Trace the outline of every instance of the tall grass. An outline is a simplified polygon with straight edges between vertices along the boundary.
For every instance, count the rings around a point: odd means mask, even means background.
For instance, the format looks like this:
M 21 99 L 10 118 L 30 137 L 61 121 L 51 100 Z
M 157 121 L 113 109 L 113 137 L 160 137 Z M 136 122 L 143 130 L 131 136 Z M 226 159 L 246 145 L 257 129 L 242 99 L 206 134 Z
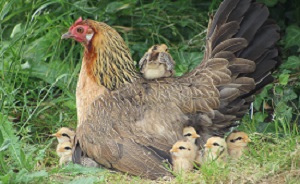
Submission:
M 0 54 L 0 177 L 1 183 L 12 183 L 63 182 L 73 180 L 78 183 L 82 178 L 72 178 L 77 174 L 82 174 L 85 179 L 91 183 L 95 181 L 117 182 L 122 181 L 126 182 L 141 181 L 138 177 L 130 177 L 120 174 L 115 174 L 102 170 L 85 169 L 71 165 L 64 168 L 57 168 L 57 158 L 54 151 L 56 140 L 48 136 L 62 126 L 76 127 L 75 89 L 82 56 L 82 47 L 73 41 L 61 41 L 60 37 L 79 16 L 105 22 L 117 29 L 130 47 L 134 60 L 138 61 L 149 47 L 158 43 L 165 43 L 170 47 L 170 51 L 176 63 L 176 74 L 181 75 L 195 67 L 201 60 L 203 56 L 205 31 L 208 20 L 208 11 L 214 12 L 221 0 L 177 0 L 152 1 L 144 0 L 101 1 L 31 0 L 2 0 L 0 4 L 0 37 L 1 41 Z M 260 110 L 263 101 L 272 102 L 275 108 L 276 117 L 273 123 L 264 123 L 265 113 L 261 112 L 255 114 L 254 119 L 244 118 L 245 123 L 239 128 L 251 133 L 255 132 L 270 133 L 276 135 L 275 139 L 282 137 L 289 141 L 287 151 L 296 150 L 298 142 L 292 141 L 298 135 L 299 117 L 298 89 L 290 86 L 284 82 L 287 75 L 287 68 L 281 68 L 281 81 L 275 85 L 268 87 L 257 99 L 255 103 L 256 110 Z M 225 168 L 226 172 L 213 172 L 217 166 L 204 168 L 202 178 L 207 181 L 227 180 L 231 169 Z M 192 181 L 191 178 L 199 176 L 199 172 L 195 175 L 178 176 L 175 182 Z M 288 47 L 283 53 L 296 52 Z M 276 92 L 274 97 L 270 95 L 272 90 Z M 295 163 L 291 159 L 286 162 Z M 220 177 L 212 179 L 215 175 Z M 291 32 L 299 28 L 293 28 Z M 282 152 L 277 155 L 282 156 Z M 269 147 L 266 151 L 270 151 Z

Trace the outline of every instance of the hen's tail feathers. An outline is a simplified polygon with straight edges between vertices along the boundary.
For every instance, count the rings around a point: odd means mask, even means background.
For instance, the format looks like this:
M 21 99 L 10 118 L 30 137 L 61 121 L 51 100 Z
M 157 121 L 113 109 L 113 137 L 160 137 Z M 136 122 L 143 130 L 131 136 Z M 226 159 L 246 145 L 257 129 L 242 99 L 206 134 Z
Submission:
M 72 152 L 72 162 L 76 164 L 81 164 L 81 158 L 83 154 L 83 152 L 77 139 L 75 135 L 74 140 L 74 144 Z
M 206 49 L 203 61 L 198 68 L 198 70 L 216 58 L 223 58 L 228 60 L 228 68 L 231 73 L 231 83 L 227 80 L 217 81 L 213 78 L 214 82 L 220 93 L 220 107 L 214 112 L 214 116 L 205 115 L 199 116 L 196 122 L 201 123 L 201 129 L 204 129 L 214 135 L 221 135 L 236 124 L 231 122 L 241 119 L 248 109 L 250 104 L 253 100 L 252 95 L 257 93 L 266 85 L 273 81 L 271 73 L 278 65 L 279 61 L 277 48 L 275 46 L 276 42 L 280 39 L 279 28 L 274 22 L 268 19 L 269 13 L 267 7 L 259 3 L 254 2 L 251 0 L 225 0 L 220 6 L 214 17 L 210 22 L 208 28 Z M 211 72 L 220 72 L 216 70 Z

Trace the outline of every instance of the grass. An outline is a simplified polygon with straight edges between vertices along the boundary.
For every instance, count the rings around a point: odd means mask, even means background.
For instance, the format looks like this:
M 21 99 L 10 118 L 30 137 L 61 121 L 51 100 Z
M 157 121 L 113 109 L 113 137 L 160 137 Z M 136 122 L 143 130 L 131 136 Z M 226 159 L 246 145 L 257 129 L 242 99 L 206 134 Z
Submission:
M 207 23 L 208 11 L 213 12 L 217 7 L 221 0 L 204 0 L 200 1 L 190 0 L 166 1 L 126 0 L 116 2 L 75 0 L 71 1 L 61 0 L 48 1 L 40 0 L 2 0 L 0 4 L 0 38 L 1 42 L 0 55 L 0 183 L 83 183 L 150 183 L 281 183 L 297 183 L 300 177 L 299 114 L 299 84 L 294 79 L 291 83 L 288 75 L 295 76 L 299 72 L 297 67 L 287 68 L 298 63 L 298 40 L 293 37 L 294 33 L 300 32 L 300 28 L 292 25 L 287 35 L 280 43 L 283 50 L 283 60 L 289 64 L 280 69 L 276 74 L 280 81 L 269 86 L 257 97 L 254 106 L 259 112 L 255 113 L 253 120 L 246 116 L 243 124 L 238 128 L 249 133 L 253 141 L 250 146 L 250 153 L 240 160 L 235 162 L 230 162 L 222 167 L 215 164 L 207 165 L 193 172 L 176 176 L 173 180 L 169 181 L 160 180 L 156 181 L 147 180 L 104 169 L 90 169 L 72 165 L 61 168 L 57 167 L 58 159 L 55 153 L 56 140 L 48 136 L 62 126 L 76 127 L 75 89 L 82 56 L 82 47 L 74 42 L 60 40 L 61 36 L 76 19 L 80 16 L 106 22 L 117 29 L 130 47 L 134 60 L 138 61 L 149 47 L 156 43 L 165 43 L 170 46 L 170 51 L 176 62 L 176 74 L 181 75 L 195 67 L 203 56 L 205 31 Z M 287 12 L 281 8 L 289 7 L 285 19 L 281 17 L 277 20 L 284 31 L 290 24 L 298 22 L 291 15 L 297 14 L 297 6 L 290 7 L 285 3 L 271 9 L 275 16 Z M 264 101 L 275 107 L 276 118 L 270 123 L 264 123 L 266 113 L 260 110 Z M 294 55 L 292 59 L 288 59 L 290 55 Z M 288 19 L 288 23 L 283 22 Z

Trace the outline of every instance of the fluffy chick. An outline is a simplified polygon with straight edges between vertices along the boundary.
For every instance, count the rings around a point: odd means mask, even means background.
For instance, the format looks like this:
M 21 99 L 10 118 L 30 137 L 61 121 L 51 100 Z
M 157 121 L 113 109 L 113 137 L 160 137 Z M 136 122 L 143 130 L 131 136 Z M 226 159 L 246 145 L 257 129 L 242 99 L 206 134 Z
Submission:
M 176 172 L 188 171 L 192 170 L 194 165 L 193 165 L 196 155 L 193 144 L 190 141 L 186 140 L 180 140 L 175 143 L 170 151 L 171 155 L 172 155 L 173 167 L 173 171 Z
M 228 153 L 232 158 L 237 159 L 241 157 L 244 151 L 248 149 L 247 144 L 251 141 L 246 133 L 244 132 L 234 131 L 236 132 L 233 132 L 228 136 L 226 140 L 228 149 Z
M 59 143 L 70 142 L 72 142 L 73 143 L 75 135 L 75 133 L 72 129 L 65 127 L 63 127 L 59 129 L 58 132 L 57 132 L 51 135 L 54 136 L 57 138 L 57 139 Z
M 58 155 L 60 158 L 59 162 L 59 166 L 63 166 L 61 165 L 67 164 L 72 161 L 72 143 L 68 142 L 64 142 L 64 143 L 59 144 L 56 151 Z
M 204 157 L 201 161 L 202 163 L 205 162 L 210 162 L 215 160 L 218 161 L 226 161 L 227 155 L 227 146 L 225 140 L 225 139 L 218 137 L 213 137 L 209 138 L 204 146 L 205 148 L 204 153 Z
M 198 135 L 195 129 L 193 128 L 195 127 L 189 126 L 187 128 L 186 126 L 183 130 L 183 136 L 186 137 L 187 140 L 196 145 L 196 139 L 200 137 L 200 135 Z
M 160 44 L 162 45 L 155 45 L 153 46 L 147 51 L 139 62 L 140 72 L 142 73 L 143 77 L 150 80 L 165 77 L 169 77 L 173 75 L 174 73 L 174 69 L 175 63 L 171 56 L 168 52 L 168 47 L 164 44 Z

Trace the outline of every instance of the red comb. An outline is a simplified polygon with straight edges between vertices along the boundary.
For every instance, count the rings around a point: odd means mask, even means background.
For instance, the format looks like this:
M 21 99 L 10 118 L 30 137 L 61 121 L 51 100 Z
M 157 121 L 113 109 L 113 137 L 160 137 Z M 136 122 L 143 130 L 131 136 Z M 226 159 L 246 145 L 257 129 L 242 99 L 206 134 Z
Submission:
M 75 24 L 80 23 L 82 21 L 82 17 L 79 17 L 75 22 Z

